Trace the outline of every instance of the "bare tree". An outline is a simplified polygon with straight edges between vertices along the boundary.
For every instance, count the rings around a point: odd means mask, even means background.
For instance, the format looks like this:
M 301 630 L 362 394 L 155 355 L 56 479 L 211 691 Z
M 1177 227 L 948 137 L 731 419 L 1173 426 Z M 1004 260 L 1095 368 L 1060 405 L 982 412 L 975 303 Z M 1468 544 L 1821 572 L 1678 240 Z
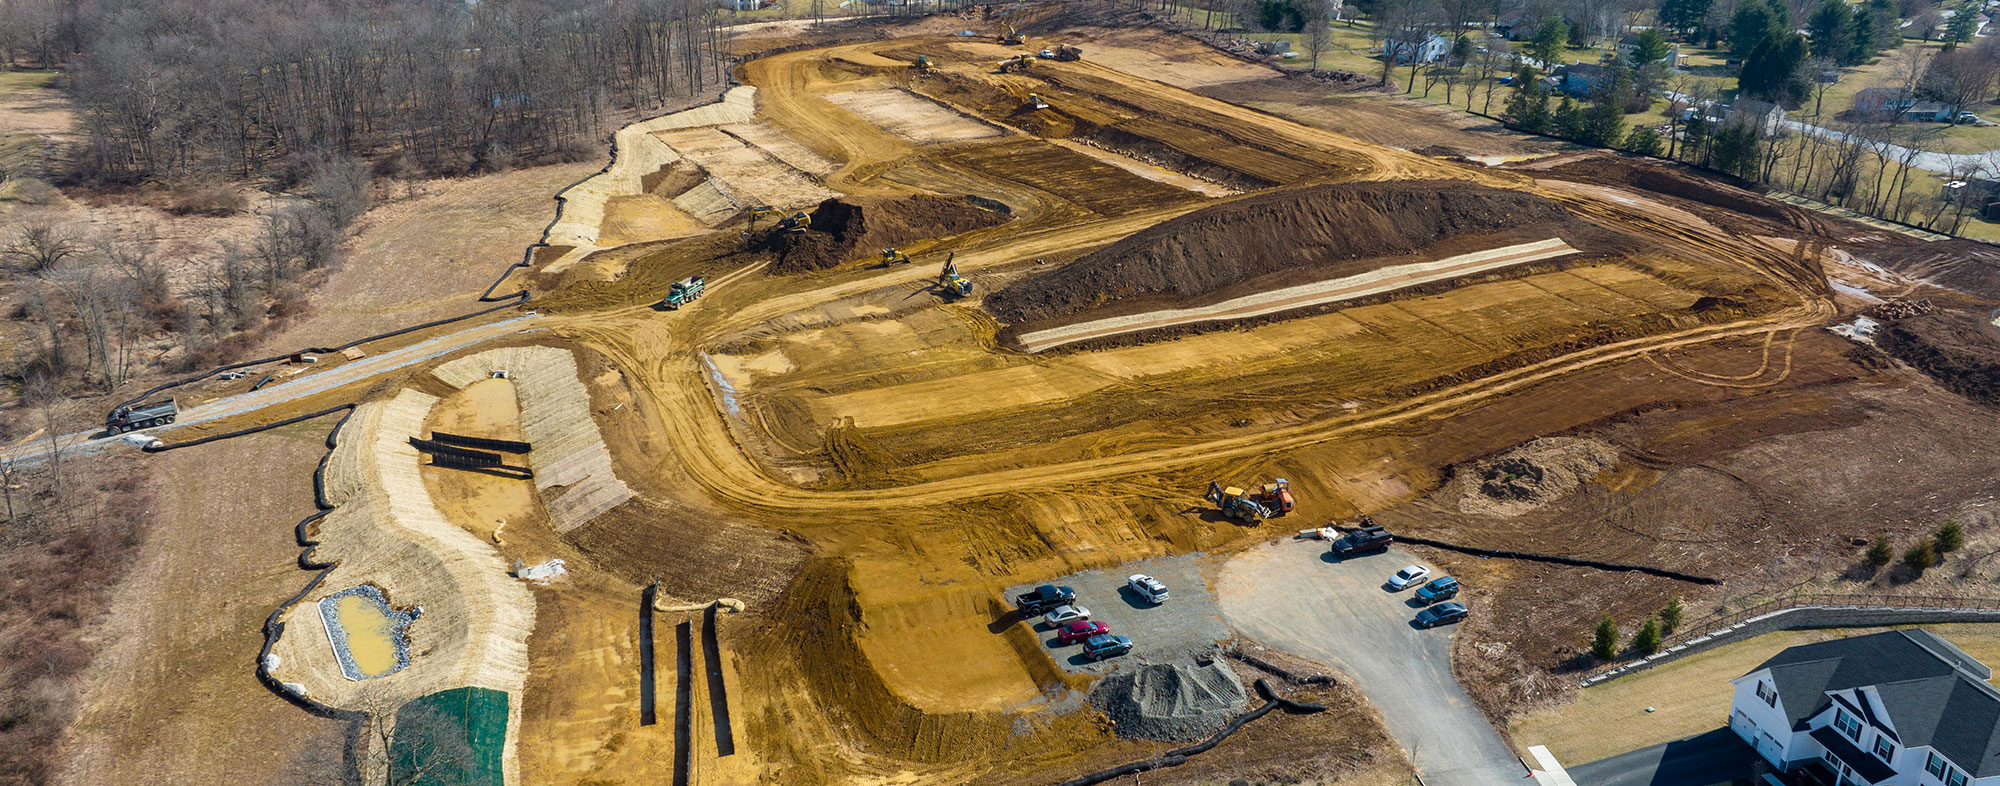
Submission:
M 83 244 L 74 231 L 45 220 L 24 223 L 0 248 L 0 256 L 19 266 L 20 271 L 38 273 L 52 268 L 64 260 L 82 252 Z
M 360 695 L 357 710 L 367 715 L 366 753 L 361 760 L 364 782 L 389 786 L 470 786 L 477 781 L 474 771 L 477 759 L 470 744 L 464 719 L 421 702 L 399 703 L 385 691 L 369 690 Z
M 1300 6 L 1300 12 L 1305 20 L 1304 36 L 1301 42 L 1310 58 L 1312 70 L 1318 70 L 1320 59 L 1329 49 L 1332 41 L 1331 26 L 1331 4 L 1326 0 L 1309 0 Z

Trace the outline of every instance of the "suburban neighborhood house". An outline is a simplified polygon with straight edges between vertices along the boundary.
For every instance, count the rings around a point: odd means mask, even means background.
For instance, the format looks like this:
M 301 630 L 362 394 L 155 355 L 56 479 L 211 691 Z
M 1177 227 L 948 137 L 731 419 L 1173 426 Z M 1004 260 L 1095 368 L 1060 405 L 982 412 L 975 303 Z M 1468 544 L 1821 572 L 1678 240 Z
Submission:
M 1989 684 L 1992 670 L 1942 638 L 1921 630 L 1899 630 L 1788 648 L 1736 680 L 1729 726 L 1765 759 L 1784 771 L 1807 770 L 1829 785 L 1958 786 L 2000 784 L 2000 691 Z
M 1384 55 L 1395 59 L 1396 63 L 1428 63 L 1440 61 L 1450 52 L 1452 45 L 1450 41 L 1435 33 L 1412 30 L 1385 39 L 1383 47 Z

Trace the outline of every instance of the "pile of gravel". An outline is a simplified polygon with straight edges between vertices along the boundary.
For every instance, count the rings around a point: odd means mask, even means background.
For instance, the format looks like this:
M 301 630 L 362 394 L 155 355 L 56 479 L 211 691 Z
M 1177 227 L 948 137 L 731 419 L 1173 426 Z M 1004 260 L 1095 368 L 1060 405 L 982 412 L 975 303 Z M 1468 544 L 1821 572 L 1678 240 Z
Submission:
M 1122 737 L 1177 741 L 1199 739 L 1219 729 L 1248 705 L 1246 689 L 1233 670 L 1220 659 L 1205 659 L 1201 661 L 1183 660 L 1168 664 L 1148 664 L 1131 671 L 1122 671 L 1102 680 L 1090 694 L 1089 701 L 1114 722 L 1116 733 Z

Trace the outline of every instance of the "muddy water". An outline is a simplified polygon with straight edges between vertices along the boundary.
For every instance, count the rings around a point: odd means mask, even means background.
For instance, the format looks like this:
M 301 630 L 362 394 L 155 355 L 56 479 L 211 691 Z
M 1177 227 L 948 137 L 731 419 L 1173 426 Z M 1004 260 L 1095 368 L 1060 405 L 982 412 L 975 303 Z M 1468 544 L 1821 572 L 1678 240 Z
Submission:
M 347 648 L 357 670 L 366 678 L 380 677 L 398 669 L 398 661 L 395 625 L 372 598 L 359 594 L 349 594 L 336 599 L 335 616 L 345 633 Z

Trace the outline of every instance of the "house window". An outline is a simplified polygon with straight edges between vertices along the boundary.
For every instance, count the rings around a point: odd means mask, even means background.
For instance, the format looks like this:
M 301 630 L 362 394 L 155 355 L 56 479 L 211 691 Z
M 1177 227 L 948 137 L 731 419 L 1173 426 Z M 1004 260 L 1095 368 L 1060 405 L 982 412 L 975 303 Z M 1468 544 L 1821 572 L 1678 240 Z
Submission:
M 1756 690 L 1756 694 L 1759 699 L 1765 702 L 1768 706 L 1775 707 L 1777 695 L 1775 689 L 1768 684 L 1760 680 L 1757 684 Z
M 1836 755 L 1830 750 L 1826 750 L 1823 755 L 1823 759 L 1834 773 L 1839 773 L 1844 765 Z
M 1965 772 L 1953 768 L 1949 773 L 1946 779 L 1947 786 L 1966 786 L 1967 777 Z
M 1837 708 L 1834 724 L 1838 731 L 1851 739 L 1858 741 L 1861 727 L 1860 721 L 1843 710 Z
M 1893 743 L 1885 737 L 1878 735 L 1874 749 L 1874 754 L 1885 762 L 1891 762 L 1895 752 L 1895 747 Z
M 1928 753 L 1925 770 L 1931 775 L 1942 780 L 1948 767 L 1945 760 L 1935 752 Z

